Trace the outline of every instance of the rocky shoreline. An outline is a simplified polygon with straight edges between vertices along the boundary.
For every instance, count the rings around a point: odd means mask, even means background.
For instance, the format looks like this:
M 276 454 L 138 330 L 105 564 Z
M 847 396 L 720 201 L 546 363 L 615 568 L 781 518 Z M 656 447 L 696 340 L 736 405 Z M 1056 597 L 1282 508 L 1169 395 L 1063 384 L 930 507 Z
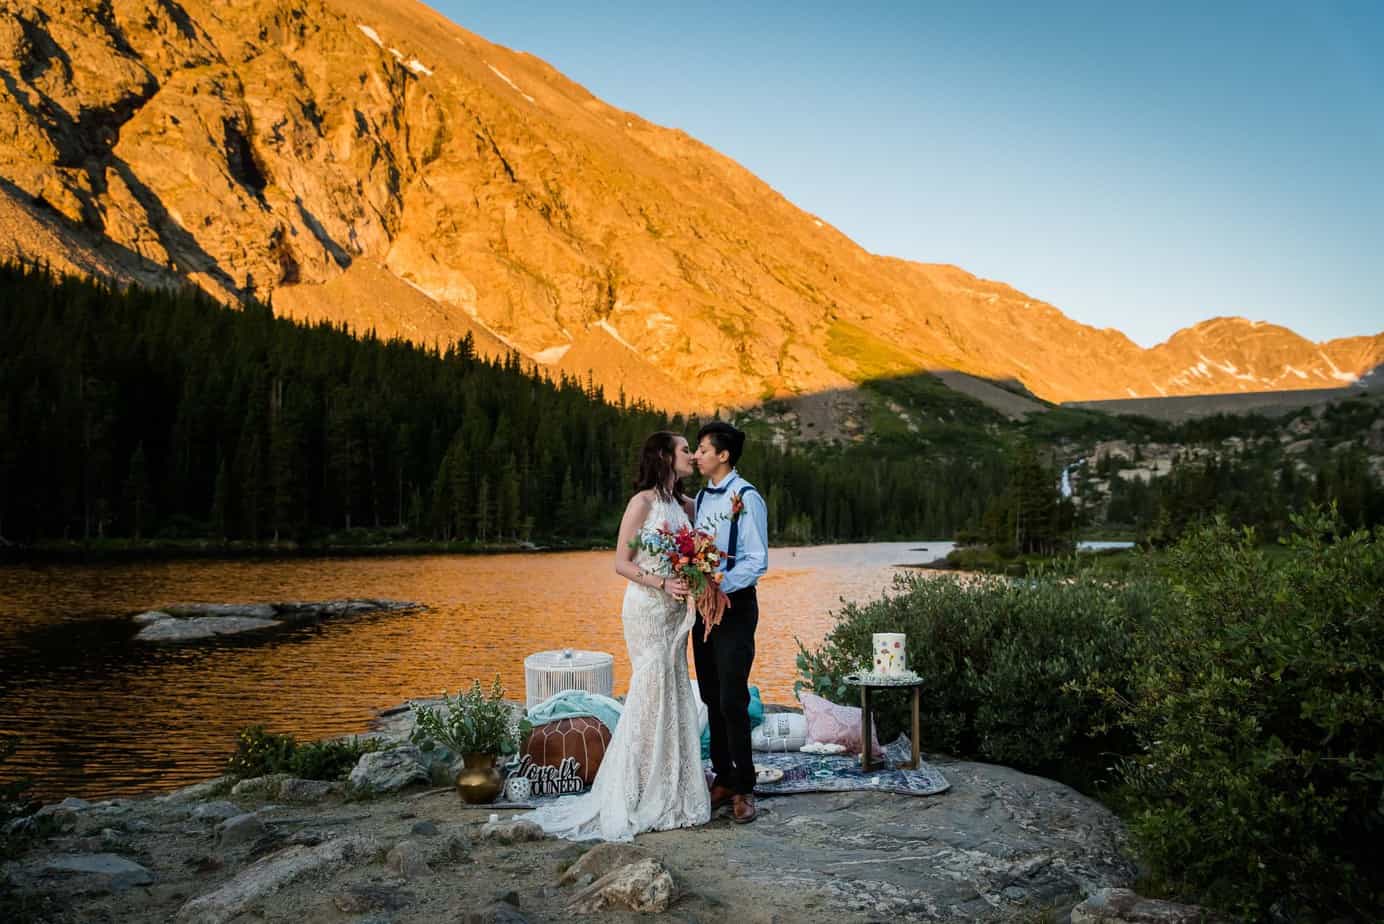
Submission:
M 605 920 L 630 921 L 656 913 L 683 922 L 994 921 L 1201 921 L 1199 909 L 1143 901 L 1122 891 L 1135 877 L 1121 822 L 1102 805 L 1061 784 L 1006 768 L 928 755 L 953 784 L 945 795 L 922 798 L 867 791 L 761 798 L 758 822 L 738 827 L 724 813 L 703 827 L 645 834 L 632 845 L 578 845 L 547 838 L 508 808 L 465 805 L 447 782 L 451 769 L 407 744 L 407 710 L 388 710 L 375 734 L 394 747 L 363 755 L 347 783 L 301 780 L 281 775 L 239 781 L 222 777 L 153 798 L 63 801 L 12 827 L 43 830 L 20 856 L 0 866 L 0 883 L 8 882 L 10 905 L 37 922 L 210 923 L 247 921 L 394 923 L 564 921 L 599 912 Z

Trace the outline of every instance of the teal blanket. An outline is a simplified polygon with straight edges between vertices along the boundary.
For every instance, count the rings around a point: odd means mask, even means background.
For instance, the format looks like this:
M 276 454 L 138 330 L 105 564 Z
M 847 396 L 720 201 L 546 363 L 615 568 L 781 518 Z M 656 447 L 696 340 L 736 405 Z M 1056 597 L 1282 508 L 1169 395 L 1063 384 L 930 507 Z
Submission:
M 536 726 L 566 718 L 593 717 L 599 720 L 613 732 L 618 723 L 623 710 L 622 704 L 616 700 L 599 694 L 578 690 L 566 690 L 558 693 L 538 704 L 528 711 L 528 720 Z

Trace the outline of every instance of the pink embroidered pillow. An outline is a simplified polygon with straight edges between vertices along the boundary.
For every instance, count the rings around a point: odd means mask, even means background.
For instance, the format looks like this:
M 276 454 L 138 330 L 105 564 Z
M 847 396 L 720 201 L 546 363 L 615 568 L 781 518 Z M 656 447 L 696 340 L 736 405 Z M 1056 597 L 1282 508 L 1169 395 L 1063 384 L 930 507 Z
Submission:
M 808 743 L 835 743 L 846 747 L 849 752 L 859 754 L 862 748 L 861 733 L 861 708 L 838 705 L 812 693 L 802 692 L 799 697 L 803 706 L 806 722 Z M 881 759 L 885 756 L 872 726 L 871 741 L 873 757 Z

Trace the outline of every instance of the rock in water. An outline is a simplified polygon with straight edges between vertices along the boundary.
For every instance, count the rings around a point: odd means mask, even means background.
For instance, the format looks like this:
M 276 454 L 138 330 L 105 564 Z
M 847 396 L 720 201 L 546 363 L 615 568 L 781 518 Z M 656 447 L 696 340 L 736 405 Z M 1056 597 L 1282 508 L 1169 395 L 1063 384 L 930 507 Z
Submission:
M 349 599 L 316 602 L 241 604 L 186 603 L 170 605 L 135 615 L 132 620 L 143 627 L 134 638 L 143 641 L 185 641 L 246 632 L 289 624 L 315 622 L 325 619 L 376 612 L 396 612 L 421 608 L 418 603 L 378 599 Z
M 171 617 L 149 623 L 135 636 L 136 640 L 161 642 L 197 640 L 220 635 L 234 634 L 281 625 L 279 621 L 271 619 L 227 616 L 208 616 L 204 617 L 179 618 Z
M 378 854 L 378 845 L 372 837 L 351 835 L 334 839 L 314 847 L 294 846 L 256 862 L 216 890 L 188 901 L 179 911 L 177 917 L 178 924 L 225 924 L 290 883 L 311 875 L 328 875 L 350 864 L 368 861 Z
M 425 783 L 429 781 L 428 771 L 423 764 L 420 753 L 416 747 L 406 745 L 392 750 L 367 753 L 361 757 L 349 778 L 351 784 L 361 790 L 373 793 L 393 792 L 413 783 Z
M 670 872 L 656 859 L 651 857 L 644 860 L 623 866 L 594 882 L 573 899 L 567 908 L 575 913 L 586 914 L 621 908 L 642 913 L 657 913 L 666 911 L 676 897 L 676 887 Z

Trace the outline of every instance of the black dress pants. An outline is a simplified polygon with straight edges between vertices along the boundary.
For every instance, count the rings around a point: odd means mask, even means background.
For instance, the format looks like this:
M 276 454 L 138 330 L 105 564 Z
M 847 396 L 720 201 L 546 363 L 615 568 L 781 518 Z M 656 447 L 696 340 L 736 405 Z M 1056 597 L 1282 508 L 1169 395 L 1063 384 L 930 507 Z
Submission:
M 720 624 L 711 630 L 709 639 L 702 641 L 706 630 L 700 617 L 693 629 L 693 655 L 700 695 L 708 710 L 711 760 L 715 774 L 714 785 L 723 786 L 738 794 L 752 793 L 756 780 L 752 751 L 748 680 L 755 654 L 755 632 L 758 620 L 757 590 L 752 586 L 729 594 L 731 605 Z

